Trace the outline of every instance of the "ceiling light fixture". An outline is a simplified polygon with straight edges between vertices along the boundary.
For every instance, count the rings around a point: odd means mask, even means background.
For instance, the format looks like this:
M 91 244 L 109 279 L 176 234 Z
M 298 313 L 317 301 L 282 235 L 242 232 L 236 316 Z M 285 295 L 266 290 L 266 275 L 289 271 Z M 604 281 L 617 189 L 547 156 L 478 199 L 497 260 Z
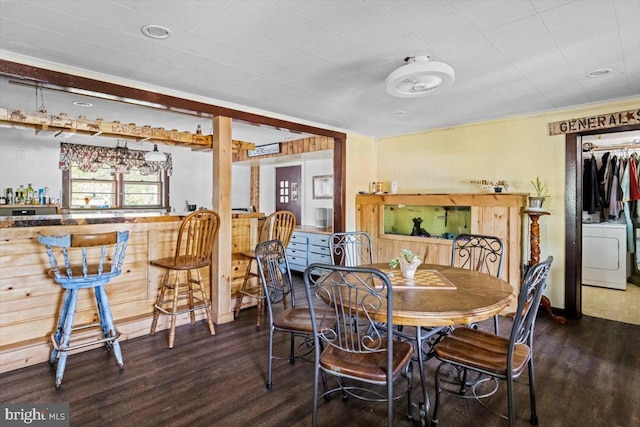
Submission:
M 591 78 L 595 78 L 604 76 L 608 74 L 612 73 L 613 70 L 609 68 L 605 68 L 601 69 L 598 69 L 591 72 L 586 75 L 587 77 Z
M 386 88 L 388 93 L 396 97 L 409 98 L 425 96 L 434 92 L 450 87 L 455 82 L 455 73 L 452 67 L 447 64 L 439 62 L 431 62 L 429 56 L 425 55 L 405 58 L 406 65 L 404 65 L 391 72 L 386 79 Z
M 146 25 L 141 28 L 142 33 L 148 37 L 160 40 L 167 39 L 172 36 L 172 31 L 165 27 L 160 25 L 150 24 L 151 25 Z
M 154 144 L 154 148 L 153 151 L 147 152 L 145 155 L 145 160 L 147 161 L 162 162 L 166 161 L 166 156 L 165 154 L 158 151 L 158 149 L 157 144 Z
M 73 104 L 80 107 L 92 107 L 93 105 L 92 103 L 81 101 L 74 101 Z
M 129 164 L 125 160 L 129 154 L 129 150 L 127 145 L 127 141 L 124 141 L 125 143 L 124 147 L 120 147 L 120 140 L 117 140 L 117 144 L 115 149 L 116 151 L 116 155 L 119 159 L 118 163 L 115 165 L 114 170 L 115 173 L 122 173 L 126 174 L 130 173 L 131 168 Z

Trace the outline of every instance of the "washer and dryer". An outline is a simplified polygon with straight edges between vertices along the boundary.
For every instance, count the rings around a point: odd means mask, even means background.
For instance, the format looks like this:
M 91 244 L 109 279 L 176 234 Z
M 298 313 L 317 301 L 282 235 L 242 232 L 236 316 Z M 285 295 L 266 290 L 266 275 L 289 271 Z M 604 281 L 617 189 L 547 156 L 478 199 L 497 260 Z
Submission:
M 582 228 L 582 284 L 622 290 L 626 290 L 627 278 L 630 274 L 631 264 L 626 245 L 626 225 L 621 223 L 603 223 L 583 223 Z

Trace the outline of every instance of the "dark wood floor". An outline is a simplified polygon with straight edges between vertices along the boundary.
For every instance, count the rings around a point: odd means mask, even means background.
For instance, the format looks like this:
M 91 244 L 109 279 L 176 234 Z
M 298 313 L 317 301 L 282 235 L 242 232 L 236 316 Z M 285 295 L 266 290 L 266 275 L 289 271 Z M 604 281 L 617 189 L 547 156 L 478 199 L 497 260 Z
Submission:
M 203 322 L 178 328 L 175 349 L 168 349 L 166 332 L 122 342 L 125 370 L 120 372 L 110 353 L 100 349 L 70 356 L 61 391 L 54 388 L 54 371 L 47 362 L 0 375 L 0 403 L 70 403 L 71 426 L 310 426 L 313 368 L 310 362 L 299 359 L 293 366 L 286 361 L 275 362 L 274 370 L 274 388 L 270 391 L 265 388 L 268 329 L 255 327 L 255 309 L 246 309 L 234 323 L 217 325 L 217 334 L 212 338 Z M 541 312 L 535 332 L 535 343 L 538 413 L 541 426 L 590 426 L 599 425 L 628 427 L 640 425 L 640 326 L 587 317 L 562 326 L 552 322 Z M 346 402 L 337 399 L 320 403 L 319 418 L 321 426 L 366 426 L 387 425 L 385 404 L 362 402 L 352 399 Z M 445 396 L 440 418 L 440 426 L 506 426 L 507 422 L 473 402 Z M 528 425 L 529 411 L 527 386 L 516 385 L 517 425 Z M 409 426 L 419 424 L 405 419 L 406 401 L 396 404 L 395 426 Z M 503 411 L 506 407 L 503 385 L 490 404 Z M 287 352 L 287 336 L 276 333 L 276 351 L 283 355 Z M 431 360 L 426 365 L 431 397 L 433 401 L 433 374 L 437 361 Z M 511 320 L 501 319 L 503 332 L 508 330 Z

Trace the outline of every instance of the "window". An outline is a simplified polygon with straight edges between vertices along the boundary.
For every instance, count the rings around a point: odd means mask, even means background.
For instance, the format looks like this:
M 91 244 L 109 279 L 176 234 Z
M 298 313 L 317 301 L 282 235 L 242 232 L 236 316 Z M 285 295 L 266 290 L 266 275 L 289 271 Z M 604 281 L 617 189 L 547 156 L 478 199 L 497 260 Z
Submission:
M 82 172 L 78 166 L 72 166 L 68 174 L 67 182 L 63 182 L 63 187 L 68 190 L 69 209 L 90 207 L 93 209 L 110 208 L 165 208 L 169 205 L 164 203 L 166 191 L 165 190 L 168 186 L 168 178 L 164 172 L 159 172 L 148 175 L 142 175 L 139 170 L 133 168 L 128 174 L 122 173 L 112 173 L 110 167 L 103 167 L 95 172 L 90 171 Z
M 138 169 L 134 168 L 128 173 L 113 173 L 110 167 L 103 167 L 94 172 L 90 171 L 81 171 L 78 166 L 72 166 L 69 171 L 63 173 L 63 188 L 68 189 L 67 194 L 63 199 L 70 202 L 64 206 L 73 209 L 78 209 L 88 207 L 95 209 L 122 208 L 132 209 L 141 208 L 168 208 L 168 185 L 169 179 L 165 171 L 161 171 L 147 175 L 142 175 Z
M 169 175 L 172 169 L 172 163 L 169 155 L 166 162 L 145 162 L 144 152 L 118 148 L 93 147 L 67 144 L 63 143 L 61 147 L 61 167 L 63 171 L 63 207 L 71 209 L 91 208 L 96 209 L 124 208 L 129 209 L 169 209 Z

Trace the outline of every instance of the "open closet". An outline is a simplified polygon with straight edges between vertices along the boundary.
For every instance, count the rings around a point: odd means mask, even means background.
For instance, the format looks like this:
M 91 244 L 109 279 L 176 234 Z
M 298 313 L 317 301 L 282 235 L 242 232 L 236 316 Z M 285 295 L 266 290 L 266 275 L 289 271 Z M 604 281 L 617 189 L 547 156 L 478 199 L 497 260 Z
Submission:
M 640 315 L 636 305 L 640 289 L 635 283 L 640 284 L 635 278 L 638 271 L 638 249 L 640 245 L 640 177 L 639 173 L 640 155 L 640 132 L 621 132 L 582 137 L 582 174 L 583 178 L 582 211 L 582 274 L 583 314 L 631 323 L 640 323 Z

